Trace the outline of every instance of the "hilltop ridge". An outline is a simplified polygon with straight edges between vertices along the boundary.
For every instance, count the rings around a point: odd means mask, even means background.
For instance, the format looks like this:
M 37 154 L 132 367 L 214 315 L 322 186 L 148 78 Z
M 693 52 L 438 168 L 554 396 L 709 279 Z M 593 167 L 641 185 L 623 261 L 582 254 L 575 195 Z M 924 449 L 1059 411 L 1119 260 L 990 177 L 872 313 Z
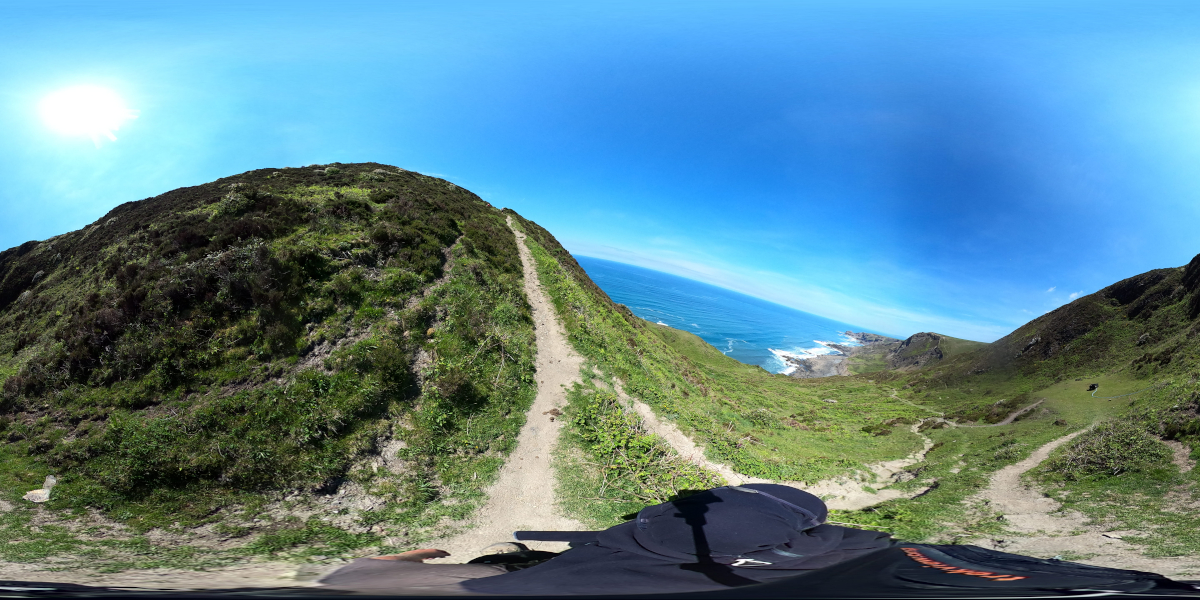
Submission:
M 1034 319 L 988 346 L 947 358 L 938 369 L 912 379 L 914 386 L 963 384 L 970 378 L 980 383 L 1018 378 L 1033 380 L 1044 385 L 1068 378 L 1112 370 L 1121 371 L 1138 378 L 1154 377 L 1158 373 L 1180 373 L 1200 359 L 1200 350 L 1194 341 L 1200 314 L 1200 258 L 1200 254 L 1183 267 L 1157 269 L 1122 280 Z
M 546 370 L 536 368 L 535 326 L 513 227 L 529 248 L 544 288 L 584 365 L 562 411 L 532 416 L 564 423 L 565 457 L 589 456 L 610 466 L 600 475 L 586 462 L 559 465 L 569 518 L 604 527 L 637 507 L 722 483 L 717 475 L 687 462 L 645 429 L 611 391 L 617 387 L 672 420 L 722 461 L 748 476 L 805 481 L 852 475 L 872 463 L 906 457 L 923 442 L 905 429 L 876 444 L 869 440 L 915 410 L 870 385 L 843 386 L 784 381 L 719 354 L 694 353 L 610 301 L 548 231 L 510 210 L 498 210 L 450 182 L 377 163 L 257 170 L 118 206 L 90 227 L 0 252 L 0 507 L 0 560 L 92 555 L 97 565 L 154 566 L 176 548 L 187 548 L 186 565 L 208 568 L 240 556 L 294 557 L 384 553 L 453 533 L 488 500 L 488 490 L 510 457 Z M 75 529 L 99 526 L 115 532 L 113 542 L 145 546 L 132 563 L 99 539 L 57 533 L 27 537 L 34 522 Z M 52 474 L 59 480 L 47 502 L 34 505 L 20 497 Z M 834 408 L 821 398 L 843 396 L 848 404 Z

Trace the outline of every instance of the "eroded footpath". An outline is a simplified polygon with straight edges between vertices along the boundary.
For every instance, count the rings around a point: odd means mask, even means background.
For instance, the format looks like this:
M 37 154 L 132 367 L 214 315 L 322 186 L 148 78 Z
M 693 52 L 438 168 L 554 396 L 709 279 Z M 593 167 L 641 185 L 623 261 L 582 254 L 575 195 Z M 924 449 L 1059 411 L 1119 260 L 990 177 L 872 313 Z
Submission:
M 902 491 L 888 486 L 904 481 L 907 468 L 922 461 L 935 443 L 919 431 L 921 420 L 909 429 L 923 439 L 923 448 L 903 458 L 868 465 L 869 474 L 864 477 L 846 476 L 809 484 L 798 482 L 769 480 L 739 473 L 727 465 L 707 459 L 704 449 L 671 423 L 659 418 L 648 405 L 626 394 L 618 381 L 614 383 L 615 391 L 623 404 L 637 414 L 646 430 L 664 440 L 680 457 L 717 474 L 729 485 L 741 485 L 751 483 L 773 483 L 797 488 L 821 497 L 831 509 L 846 510 L 859 510 L 894 499 L 915 496 L 927 490 L 929 485 Z
M 487 491 L 489 499 L 485 505 L 458 535 L 430 542 L 428 546 L 448 551 L 452 556 L 427 562 L 463 563 L 479 555 L 479 551 L 490 544 L 511 541 L 513 530 L 586 530 L 583 524 L 562 514 L 557 505 L 555 479 L 551 461 L 564 421 L 555 417 L 566 403 L 566 391 L 580 380 L 580 369 L 584 361 L 570 346 L 563 326 L 557 317 L 553 305 L 541 287 L 534 261 L 525 244 L 525 235 L 513 228 L 510 216 L 509 225 L 516 237 L 524 274 L 525 292 L 533 313 L 537 346 L 536 370 L 537 384 L 536 399 L 526 415 L 526 422 L 519 435 L 516 447 L 499 473 L 498 479 Z M 527 542 L 534 550 L 563 551 L 568 545 L 559 542 Z
M 1044 462 L 1055 449 L 1084 433 L 1084 429 L 1056 439 L 1040 447 L 1024 460 L 996 471 L 991 476 L 988 487 L 967 501 L 981 510 L 995 512 L 1002 516 L 1008 535 L 972 540 L 968 542 L 979 546 L 1011 553 L 1043 557 L 1061 555 L 1077 562 L 1099 566 L 1155 572 L 1174 578 L 1194 578 L 1200 571 L 1200 557 L 1148 557 L 1141 547 L 1121 540 L 1123 536 L 1140 534 L 1133 531 L 1115 531 L 1090 522 L 1086 516 L 1076 511 L 1063 509 L 1062 505 L 1034 485 L 1023 480 L 1022 476 Z

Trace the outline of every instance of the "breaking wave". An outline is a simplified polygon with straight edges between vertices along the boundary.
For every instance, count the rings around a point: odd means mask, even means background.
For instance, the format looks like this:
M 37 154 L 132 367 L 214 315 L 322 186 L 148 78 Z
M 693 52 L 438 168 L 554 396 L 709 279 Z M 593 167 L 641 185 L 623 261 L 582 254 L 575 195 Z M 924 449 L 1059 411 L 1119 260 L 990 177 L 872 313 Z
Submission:
M 862 329 L 725 289 L 664 273 L 600 259 L 578 256 L 577 260 L 596 284 L 616 302 L 626 305 L 635 315 L 656 324 L 694 333 L 726 355 L 747 364 L 758 365 L 774 373 L 789 373 L 794 369 L 785 358 L 799 359 L 838 351 L 830 345 L 858 345 L 844 334 L 849 330 L 858 331 Z

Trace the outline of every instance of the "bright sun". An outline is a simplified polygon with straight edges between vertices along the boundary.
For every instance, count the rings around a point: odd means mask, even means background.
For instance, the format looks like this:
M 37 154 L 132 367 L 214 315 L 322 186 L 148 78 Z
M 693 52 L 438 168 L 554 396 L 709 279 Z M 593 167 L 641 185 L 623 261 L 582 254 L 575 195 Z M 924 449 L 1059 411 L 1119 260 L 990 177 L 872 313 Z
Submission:
M 43 119 L 51 129 L 67 135 L 88 135 L 98 147 L 101 135 L 112 141 L 116 140 L 115 131 L 128 120 L 137 118 L 138 112 L 127 108 L 123 100 L 112 90 L 95 86 L 76 86 L 57 91 L 44 98 L 40 104 L 40 111 Z

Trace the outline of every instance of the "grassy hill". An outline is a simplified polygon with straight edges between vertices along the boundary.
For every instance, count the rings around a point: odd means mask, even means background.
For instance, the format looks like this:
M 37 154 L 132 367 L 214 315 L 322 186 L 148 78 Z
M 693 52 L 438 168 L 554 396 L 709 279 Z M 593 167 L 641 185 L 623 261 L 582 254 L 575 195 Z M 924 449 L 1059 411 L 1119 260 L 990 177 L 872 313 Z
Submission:
M 1121 377 L 1153 383 L 1172 380 L 1193 370 L 1200 356 L 1200 347 L 1195 340 L 1200 309 L 1200 256 L 1185 267 L 1155 270 L 1127 279 L 1050 312 L 1026 324 L 987 347 L 949 357 L 940 364 L 905 379 L 914 394 L 963 411 L 964 406 L 982 407 L 981 398 L 1022 395 L 1065 380 L 1120 373 Z
M 847 360 L 850 373 L 859 374 L 883 371 L 906 371 L 933 364 L 948 358 L 985 347 L 986 343 L 962 339 L 931 332 L 921 332 L 901 341 L 875 343 L 860 347 L 853 347 Z
M 1187 508 L 1200 501 L 1198 473 L 1180 471 L 1159 439 L 1197 445 L 1198 421 L 1195 338 L 1200 258 L 1185 269 L 1165 269 L 1126 280 L 1043 316 L 994 344 L 984 344 L 933 333 L 914 336 L 887 352 L 887 368 L 848 377 L 800 380 L 778 376 L 731 360 L 693 335 L 640 320 L 602 294 L 547 232 L 525 221 L 544 282 L 566 320 L 574 343 L 598 371 L 625 382 L 625 388 L 707 446 L 709 457 L 729 463 L 744 474 L 809 481 L 851 471 L 870 461 L 901 456 L 916 445 L 898 425 L 936 414 L 979 427 L 940 427 L 928 421 L 924 433 L 936 442 L 924 461 L 909 469 L 910 479 L 895 487 L 916 490 L 932 481 L 934 487 L 913 498 L 891 501 L 864 511 L 838 512 L 838 520 L 881 527 L 902 538 L 953 543 L 1008 535 L 1004 520 L 986 506 L 970 503 L 994 471 L 1022 460 L 1044 444 L 1072 432 L 1100 426 L 1059 451 L 1034 476 L 1069 507 L 1110 528 L 1142 532 L 1125 538 L 1158 557 L 1200 554 L 1200 517 Z M 602 379 L 573 396 L 578 452 L 573 474 L 586 483 L 591 465 L 591 486 L 581 485 L 577 506 L 588 505 L 598 524 L 611 524 L 622 509 L 669 496 L 671 479 L 651 476 L 664 467 L 635 463 L 614 475 L 595 471 L 617 446 L 628 456 L 638 456 L 639 424 L 618 418 L 596 419 L 596 413 L 622 414 Z M 1014 412 L 1035 403 L 1036 407 L 1003 427 L 989 428 Z M 1086 386 L 1097 381 L 1105 392 L 1095 399 Z M 607 511 L 600 497 L 616 505 Z M 629 435 L 610 435 L 622 427 Z
M 922 412 L 868 382 L 805 383 L 738 363 L 686 334 L 646 323 L 606 297 L 546 230 L 444 181 L 374 163 L 255 171 L 119 206 L 89 228 L 0 252 L 0 483 L 7 510 L 0 518 L 0 558 L 26 561 L 64 555 L 105 555 L 111 568 L 171 564 L 215 565 L 231 554 L 183 545 L 186 560 L 166 545 L 150 543 L 147 533 L 205 534 L 242 553 L 337 554 L 413 544 L 445 521 L 471 515 L 512 446 L 534 393 L 533 332 L 514 237 L 503 222 L 509 214 L 529 234 L 542 278 L 566 323 L 572 342 L 600 375 L 572 392 L 571 435 L 577 468 L 563 477 L 580 516 L 601 525 L 649 502 L 721 483 L 711 474 L 689 465 L 640 427 L 611 390 L 615 382 L 708 446 L 713 456 L 750 475 L 809 481 L 862 469 L 865 463 L 905 456 L 921 443 L 903 427 Z M 49 502 L 37 508 L 19 498 L 52 473 L 60 480 Z M 83 522 L 127 532 L 108 541 L 76 535 Z M 66 520 L 30 537 L 28 527 L 49 515 Z M 601 458 L 612 467 L 600 475 L 593 466 Z
M 119 206 L 85 229 L 0 252 L 0 484 L 6 504 L 24 506 L 19 496 L 53 472 L 60 480 L 46 508 L 58 514 L 96 509 L 136 531 L 216 525 L 224 538 L 258 539 L 267 551 L 322 540 L 348 547 L 386 543 L 387 536 L 415 535 L 442 517 L 469 514 L 514 442 L 533 394 L 533 333 L 515 241 L 498 209 L 448 182 L 376 163 L 254 171 Z M 29 513 L 7 512 L 0 556 L 36 557 L 47 548 L 22 536 Z
M 568 415 L 573 421 L 575 453 L 567 452 L 567 478 L 574 481 L 575 500 L 569 503 L 598 526 L 606 526 L 648 502 L 660 502 L 704 479 L 696 473 L 681 481 L 672 475 L 679 468 L 669 460 L 669 454 L 624 411 L 611 391 L 611 381 L 621 381 L 624 389 L 706 447 L 708 456 L 746 475 L 809 482 L 864 470 L 866 463 L 902 458 L 921 447 L 921 440 L 905 426 L 930 413 L 891 396 L 891 388 L 863 379 L 837 378 L 808 381 L 775 374 L 732 360 L 692 334 L 649 323 L 608 299 L 546 229 L 514 215 L 526 233 L 543 282 L 566 326 L 571 341 L 597 374 L 591 382 L 572 391 Z M 611 465 L 611 455 L 629 457 Z
M 1124 539 L 1143 545 L 1151 556 L 1193 556 L 1200 553 L 1200 516 L 1190 509 L 1200 500 L 1200 477 L 1171 463 L 1172 453 L 1162 441 L 1181 443 L 1194 460 L 1200 458 L 1200 387 L 1197 383 L 1200 322 L 1200 260 L 1199 256 L 1184 267 L 1154 270 L 1119 282 L 1041 316 L 990 345 L 946 354 L 939 362 L 908 372 L 877 372 L 871 376 L 901 389 L 901 397 L 943 412 L 961 423 L 995 424 L 1018 408 L 1038 404 L 1011 426 L 1000 429 L 947 429 L 928 432 L 940 445 L 930 455 L 926 474 L 939 479 L 939 489 L 918 498 L 897 501 L 845 518 L 888 525 L 910 537 L 949 540 L 1004 533 L 1003 523 L 988 522 L 987 509 L 963 510 L 959 504 L 984 483 L 979 474 L 996 465 L 1022 459 L 1042 443 L 1069 431 L 1095 427 L 1069 446 L 1058 449 L 1033 477 L 1067 507 L 1108 528 L 1140 532 Z M 1008 439 L 995 459 L 977 450 L 995 439 Z

